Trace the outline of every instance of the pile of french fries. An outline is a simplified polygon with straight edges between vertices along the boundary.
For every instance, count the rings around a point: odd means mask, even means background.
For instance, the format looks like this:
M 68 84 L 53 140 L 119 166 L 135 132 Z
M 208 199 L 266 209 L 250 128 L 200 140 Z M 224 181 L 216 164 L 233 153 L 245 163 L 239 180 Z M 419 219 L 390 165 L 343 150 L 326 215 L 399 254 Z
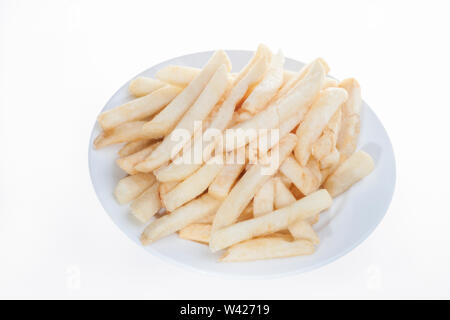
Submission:
M 373 170 L 374 163 L 370 155 L 362 151 L 355 151 L 360 127 L 361 91 L 356 79 L 346 79 L 340 82 L 328 76 L 329 67 L 323 59 L 317 58 L 297 72 L 284 70 L 284 57 L 281 51 L 275 54 L 261 44 L 246 66 L 238 74 L 231 73 L 231 62 L 223 50 L 216 51 L 202 69 L 180 66 L 167 66 L 157 72 L 155 78 L 139 77 L 129 83 L 129 92 L 135 99 L 99 115 L 98 121 L 103 131 L 94 141 L 95 148 L 101 148 L 114 144 L 125 143 L 118 153 L 117 165 L 128 174 L 116 186 L 115 195 L 119 204 L 131 203 L 131 214 L 145 226 L 140 238 L 143 245 L 148 245 L 177 231 L 180 238 L 208 244 L 212 252 L 225 250 L 219 261 L 231 262 L 278 258 L 312 254 L 320 240 L 312 226 L 319 221 L 320 213 L 332 206 L 332 198 L 338 196 Z M 257 134 L 240 137 L 236 143 L 223 145 L 228 132 L 244 132 L 252 129 Z M 241 150 L 241 161 L 225 161 L 226 156 Z M 277 138 L 264 145 L 260 141 L 267 137 L 269 130 Z M 200 152 L 200 160 L 186 161 L 195 150 Z M 177 134 L 181 129 L 185 137 L 181 144 L 177 139 Z M 208 129 L 213 129 L 216 134 L 211 140 Z

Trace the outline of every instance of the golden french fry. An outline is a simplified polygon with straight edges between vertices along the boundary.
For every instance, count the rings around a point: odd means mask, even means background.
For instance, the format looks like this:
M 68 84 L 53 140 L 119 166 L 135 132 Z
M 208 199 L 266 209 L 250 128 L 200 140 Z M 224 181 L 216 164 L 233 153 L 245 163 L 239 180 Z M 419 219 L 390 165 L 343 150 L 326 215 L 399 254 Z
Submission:
M 273 179 L 269 179 L 269 180 L 265 182 L 262 186 L 257 192 L 254 197 L 253 204 L 253 213 L 254 217 L 258 217 L 271 212 L 274 210 L 274 183 Z
M 139 98 L 130 101 L 122 105 L 102 113 L 98 117 L 98 122 L 105 131 L 110 130 L 124 123 L 144 119 L 155 114 L 161 110 L 181 92 L 180 88 L 172 86 L 165 86 L 149 94 Z
M 170 65 L 161 69 L 156 73 L 155 77 L 161 81 L 175 85 L 181 87 L 185 87 L 189 85 L 200 73 L 201 69 L 185 66 Z
M 189 225 L 179 231 L 179 237 L 183 239 L 194 241 L 207 244 L 209 243 L 209 241 L 211 233 L 211 228 L 212 228 L 211 224 L 205 224 L 196 223 Z
M 218 210 L 213 225 L 213 231 L 226 227 L 235 222 L 239 216 L 252 199 L 255 194 L 258 190 L 277 170 L 280 165 L 291 152 L 295 145 L 297 139 L 292 133 L 285 138 L 271 152 L 270 166 L 273 173 L 264 171 L 264 166 L 259 163 L 251 166 L 233 188 Z
M 147 223 L 161 208 L 161 203 L 159 195 L 159 184 L 160 183 L 156 182 L 131 203 L 131 212 L 139 221 L 143 223 Z
M 351 156 L 355 150 L 360 129 L 360 112 L 362 103 L 361 94 L 361 90 L 359 84 L 354 78 L 342 80 L 339 86 L 347 91 L 348 95 L 348 99 L 342 106 L 342 124 L 337 143 L 337 147 L 344 159 L 345 159 Z
M 276 177 L 275 179 L 274 177 L 274 188 L 275 192 L 274 199 L 274 205 L 275 209 L 279 209 L 287 206 L 290 205 L 296 201 L 296 199 L 286 186 L 282 181 L 281 178 Z
M 281 86 L 283 82 L 283 76 L 284 55 L 280 50 L 276 55 L 272 57 L 271 63 L 268 69 L 260 83 L 256 86 L 248 97 L 242 104 L 241 109 L 247 111 L 251 114 L 255 114 L 260 111 L 264 109 L 265 107 Z
M 142 161 L 144 161 L 150 154 L 159 144 L 159 142 L 150 145 L 143 149 L 137 152 L 125 157 L 120 158 L 116 160 L 116 164 L 122 169 L 126 172 L 131 175 L 138 173 L 138 172 L 135 168 L 136 165 Z
M 316 172 L 312 172 L 309 167 L 303 167 L 298 163 L 294 157 L 290 156 L 283 163 L 280 168 L 280 172 L 284 174 L 296 187 L 296 188 L 302 192 L 302 194 L 307 195 L 313 192 L 319 188 L 321 181 L 316 175 Z
M 129 92 L 136 97 L 141 97 L 153 92 L 167 85 L 168 84 L 164 82 L 157 79 L 155 79 L 147 77 L 140 76 L 130 82 L 129 87 Z
M 311 226 L 312 225 L 305 220 L 300 220 L 293 223 L 288 227 L 289 231 L 296 240 L 307 240 L 314 244 L 318 244 L 320 241 L 318 236 L 314 230 Z
M 162 201 L 166 209 L 170 212 L 181 206 L 204 192 L 219 173 L 223 166 L 223 162 L 219 159 L 215 158 L 205 164 L 191 176 L 178 184 L 175 188 L 168 192 L 161 195 Z
M 225 164 L 220 173 L 216 177 L 208 189 L 208 193 L 217 199 L 221 200 L 225 199 L 232 187 L 235 182 L 243 170 L 244 170 L 245 164 Z
M 189 140 L 194 133 L 196 122 L 205 120 L 208 115 L 224 93 L 228 85 L 228 73 L 226 65 L 222 65 L 217 70 L 203 91 L 195 102 L 184 115 L 180 121 L 176 126 L 174 132 L 164 138 L 160 146 L 154 150 L 150 156 L 136 167 L 137 171 L 148 172 L 158 168 L 180 152 L 183 146 L 177 139 L 177 135 L 181 133 L 189 136 Z M 178 151 L 176 150 L 177 146 L 180 146 Z M 184 144 L 189 143 L 186 140 Z M 143 129 L 145 133 L 145 125 Z
M 139 196 L 157 180 L 152 173 L 140 173 L 139 174 L 128 176 L 120 180 L 119 181 L 115 189 L 115 196 L 117 200 L 120 204 L 124 204 L 130 202 L 135 199 Z
M 145 139 L 141 131 L 145 121 L 135 121 L 131 122 L 125 123 L 107 132 L 103 132 L 95 139 L 94 144 L 95 148 L 97 149 L 105 147 L 109 145 L 125 142 L 135 141 Z
M 153 140 L 137 140 L 139 141 L 134 141 L 126 143 L 119 151 L 118 153 L 120 157 L 126 157 L 143 149 L 156 142 Z
M 239 243 L 228 248 L 223 256 L 218 260 L 222 262 L 237 262 L 290 257 L 313 254 L 315 249 L 313 244 L 309 241 L 303 240 L 290 241 L 278 236 L 269 236 L 266 237 L 249 240 Z
M 161 238 L 169 235 L 197 221 L 202 218 L 207 216 L 216 211 L 220 203 L 221 202 L 206 194 L 188 203 L 169 214 L 165 215 L 149 224 L 142 233 L 140 240 L 143 245 L 147 245 Z
M 333 174 L 329 176 L 324 185 L 324 186 L 329 192 L 334 198 L 351 187 L 352 185 L 371 173 L 374 168 L 374 162 L 370 155 L 363 151 L 357 151 L 339 166 Z
M 300 219 L 306 219 L 311 217 L 318 212 L 320 212 L 330 207 L 332 203 L 332 199 L 325 189 L 322 189 L 303 198 L 288 206 L 257 218 L 237 223 L 219 230 L 213 230 L 210 241 L 210 249 L 214 252 L 228 247 L 232 245 L 255 237 L 280 231 L 288 228 L 290 224 Z
M 153 119 L 147 123 L 143 129 L 143 133 L 150 138 L 159 138 L 168 134 L 176 125 L 186 112 L 198 98 L 218 69 L 224 64 L 228 72 L 231 68 L 231 64 L 225 52 L 221 50 L 215 52 L 213 56 L 199 74 L 191 81 L 187 87 L 158 114 Z
M 302 166 L 306 165 L 310 157 L 312 144 L 319 138 L 321 133 L 341 104 L 347 99 L 348 95 L 344 89 L 338 88 L 328 88 L 323 90 L 318 98 L 311 107 L 304 120 L 297 129 L 296 133 L 299 139 L 294 153 L 296 158 Z

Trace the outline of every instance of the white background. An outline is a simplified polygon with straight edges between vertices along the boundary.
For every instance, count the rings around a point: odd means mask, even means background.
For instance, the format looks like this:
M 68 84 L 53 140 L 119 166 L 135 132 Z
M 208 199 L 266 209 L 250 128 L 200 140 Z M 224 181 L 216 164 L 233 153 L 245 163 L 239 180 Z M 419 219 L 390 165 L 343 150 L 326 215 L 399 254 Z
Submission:
M 447 1 L 160 1 L 0 1 L 0 171 L 0 298 L 274 298 L 279 299 L 328 298 L 450 298 L 450 279 L 449 140 L 450 19 Z M 125 237 L 104 212 L 94 192 L 89 178 L 87 156 L 89 135 L 98 113 L 111 95 L 125 82 L 141 71 L 168 58 L 194 52 L 217 49 L 254 49 L 261 41 L 273 49 L 282 48 L 287 56 L 306 62 L 318 56 L 325 57 L 332 69 L 331 74 L 338 78 L 353 76 L 361 83 L 364 98 L 381 119 L 393 143 L 397 164 L 397 186 L 391 206 L 385 218 L 372 235 L 355 250 L 331 264 L 314 271 L 292 277 L 264 280 L 230 280 L 182 269 L 153 257 Z

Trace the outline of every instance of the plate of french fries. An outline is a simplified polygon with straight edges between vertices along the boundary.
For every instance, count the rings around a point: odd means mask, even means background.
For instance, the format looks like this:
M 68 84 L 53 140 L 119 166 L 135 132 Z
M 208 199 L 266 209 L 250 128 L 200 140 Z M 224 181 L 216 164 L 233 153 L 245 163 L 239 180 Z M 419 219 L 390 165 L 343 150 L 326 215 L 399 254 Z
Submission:
M 318 58 L 306 64 L 285 57 L 282 51 L 272 52 L 266 45 L 259 45 L 255 52 L 236 50 L 195 53 L 165 61 L 141 73 L 119 89 L 108 102 L 99 115 L 91 136 L 89 155 L 90 174 L 96 192 L 105 210 L 118 227 L 130 238 L 147 251 L 181 265 L 206 272 L 249 277 L 277 276 L 311 270 L 334 260 L 348 252 L 368 237 L 382 219 L 389 206 L 395 186 L 395 159 L 389 138 L 381 123 L 369 106 L 362 100 L 360 83 L 354 78 L 338 80 L 329 75 L 330 68 L 325 59 Z

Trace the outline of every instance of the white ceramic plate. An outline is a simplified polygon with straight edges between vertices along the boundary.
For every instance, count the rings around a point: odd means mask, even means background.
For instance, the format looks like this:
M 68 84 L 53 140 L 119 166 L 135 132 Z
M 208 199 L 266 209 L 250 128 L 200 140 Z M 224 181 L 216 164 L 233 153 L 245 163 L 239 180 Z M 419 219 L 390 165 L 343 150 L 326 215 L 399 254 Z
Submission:
M 89 163 L 91 179 L 98 197 L 106 212 L 120 229 L 132 240 L 150 253 L 177 264 L 200 271 L 224 275 L 248 277 L 272 277 L 303 272 L 317 268 L 333 261 L 347 253 L 367 238 L 380 222 L 388 209 L 394 191 L 396 171 L 393 150 L 388 136 L 381 123 L 369 106 L 364 102 L 362 107 L 361 126 L 358 149 L 363 149 L 375 159 L 375 169 L 370 175 L 355 185 L 348 191 L 335 199 L 331 209 L 321 214 L 320 222 L 314 226 L 322 241 L 314 254 L 309 256 L 241 263 L 222 263 L 216 262 L 221 253 L 212 254 L 207 246 L 180 239 L 175 235 L 163 239 L 149 246 L 143 247 L 138 240 L 144 227 L 130 215 L 128 205 L 120 205 L 114 200 L 113 191 L 119 179 L 126 175 L 115 165 L 119 146 L 109 147 L 99 150 L 93 149 L 93 139 L 101 132 L 98 124 L 93 128 L 89 145 Z M 201 68 L 213 53 L 212 51 L 192 54 L 168 60 L 150 68 L 138 75 L 153 77 L 158 70 L 167 65 L 183 65 Z M 234 50 L 227 52 L 233 64 L 233 72 L 239 71 L 248 61 L 254 52 L 248 51 Z M 127 81 L 111 98 L 101 112 L 122 104 L 130 99 Z M 304 64 L 291 59 L 286 59 L 285 69 L 298 71 Z

